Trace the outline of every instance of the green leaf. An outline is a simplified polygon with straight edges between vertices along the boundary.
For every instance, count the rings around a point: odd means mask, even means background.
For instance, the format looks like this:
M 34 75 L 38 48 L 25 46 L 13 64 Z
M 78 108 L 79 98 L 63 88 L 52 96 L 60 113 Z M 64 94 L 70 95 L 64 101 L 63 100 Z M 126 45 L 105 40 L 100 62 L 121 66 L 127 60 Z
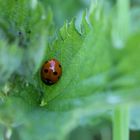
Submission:
M 65 87 L 68 83 L 69 85 L 69 78 L 67 76 L 69 70 L 68 66 L 69 67 L 72 65 L 76 65 L 76 63 L 71 61 L 71 58 L 75 58 L 74 57 L 79 50 L 82 44 L 82 40 L 83 38 L 78 32 L 75 28 L 74 23 L 74 21 L 72 21 L 69 25 L 65 24 L 66 25 L 62 28 L 60 33 L 61 37 L 57 40 L 55 41 L 54 46 L 53 48 L 52 46 L 48 47 L 48 48 L 46 60 L 49 59 L 55 58 L 59 60 L 61 62 L 63 71 L 63 75 L 62 78 L 65 77 L 65 80 L 61 79 L 61 80 L 56 87 L 54 84 L 53 88 L 51 87 L 47 87 L 48 92 L 52 93 L 48 96 L 48 100 L 50 100 L 59 93 L 55 92 L 55 91 L 59 91 L 60 88 L 62 90 L 63 83 L 65 83 Z M 44 85 L 43 87 L 45 90 L 46 86 L 46 85 Z M 78 68 L 76 67 L 74 67 L 74 70 Z M 67 38 L 64 37 L 67 35 Z M 67 46 L 67 48 L 64 47 Z M 53 90 L 53 94 L 52 92 Z
M 120 103 L 132 99 L 135 101 L 139 99 L 137 89 L 139 92 L 139 72 L 138 61 L 139 63 L 138 55 L 140 51 L 138 46 L 140 38 L 138 34 L 133 35 L 133 34 L 128 37 L 126 41 L 123 42 L 124 45 L 122 49 L 117 48 L 112 42 L 113 42 L 111 35 L 113 31 L 106 25 L 115 24 L 110 22 L 110 15 L 106 16 L 107 12 L 104 13 L 102 8 L 94 11 L 101 13 L 101 17 L 99 17 L 97 22 L 95 16 L 91 16 L 93 24 L 91 25 L 94 27 L 89 27 L 90 31 L 85 34 L 79 34 L 75 29 L 73 20 L 69 25 L 66 24 L 61 28 L 60 33 L 61 38 L 58 38 L 50 48 L 48 51 L 48 55 L 46 58 L 46 60 L 54 57 L 60 61 L 62 65 L 63 70 L 63 74 L 61 79 L 57 84 L 50 87 L 43 84 L 42 83 L 42 87 L 44 92 L 44 100 L 42 100 L 46 102 L 46 108 L 53 110 L 58 110 L 60 111 L 73 109 L 77 107 L 82 107 L 87 104 L 89 104 L 94 100 L 98 99 L 100 94 L 100 97 L 98 101 L 100 104 L 105 103 L 105 105 L 114 104 L 110 100 L 114 97 L 114 103 Z M 136 98 L 131 95 L 132 90 L 136 94 Z M 137 47 L 136 49 L 132 49 L 133 45 Z M 88 101 L 91 97 L 91 102 Z M 122 94 L 123 91 L 126 94 Z M 106 20 L 102 20 L 105 18 L 106 17 Z M 99 22 L 100 24 L 96 26 Z
M 45 87 L 45 84 L 43 87 L 46 91 L 44 99 L 48 103 L 46 107 L 51 109 L 53 108 L 55 109 L 61 105 L 65 99 L 78 98 L 85 96 L 85 97 L 97 92 L 104 90 L 105 87 L 108 81 L 108 76 L 110 69 L 111 64 L 110 53 L 110 45 L 109 47 L 110 40 L 106 40 L 105 36 L 108 34 L 108 28 L 106 29 L 101 25 L 99 31 L 98 29 L 95 33 L 92 28 L 85 26 L 86 30 L 87 33 L 83 34 L 79 34 L 76 30 L 74 24 L 73 20 L 68 27 L 66 24 L 60 31 L 61 38 L 56 41 L 52 47 L 48 52 L 48 59 L 55 57 L 62 63 L 63 73 L 62 77 L 58 84 L 50 87 Z M 59 107 L 62 108 L 67 108 L 66 105 Z M 53 53 L 49 53 L 49 52 L 54 49 Z M 99 83 L 98 80 L 96 83 L 96 79 L 100 79 Z M 83 24 L 85 25 L 85 20 L 83 20 Z M 89 33 L 88 27 L 91 31 Z M 97 34 L 98 32 L 98 36 L 94 36 Z M 67 34 L 67 38 L 65 37 Z

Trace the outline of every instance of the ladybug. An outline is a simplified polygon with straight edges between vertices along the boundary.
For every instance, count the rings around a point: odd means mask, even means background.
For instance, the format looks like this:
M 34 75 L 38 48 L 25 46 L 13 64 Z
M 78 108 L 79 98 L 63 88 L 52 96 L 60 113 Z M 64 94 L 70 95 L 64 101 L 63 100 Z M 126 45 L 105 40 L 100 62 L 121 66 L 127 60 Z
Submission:
M 62 69 L 61 65 L 59 61 L 55 59 L 51 59 L 51 60 L 46 61 L 43 65 L 41 69 L 41 80 L 47 85 L 52 85 L 56 83 L 60 78 L 62 74 Z

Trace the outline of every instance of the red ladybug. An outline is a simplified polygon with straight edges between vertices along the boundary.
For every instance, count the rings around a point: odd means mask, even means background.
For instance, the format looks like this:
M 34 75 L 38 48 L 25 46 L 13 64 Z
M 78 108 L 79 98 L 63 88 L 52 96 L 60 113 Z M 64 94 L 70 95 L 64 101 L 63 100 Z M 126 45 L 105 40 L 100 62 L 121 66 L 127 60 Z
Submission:
M 54 84 L 58 81 L 62 74 L 62 69 L 61 65 L 59 61 L 55 59 L 51 59 L 51 60 L 45 62 L 42 67 L 41 70 L 41 78 L 43 82 L 47 85 L 52 85 Z

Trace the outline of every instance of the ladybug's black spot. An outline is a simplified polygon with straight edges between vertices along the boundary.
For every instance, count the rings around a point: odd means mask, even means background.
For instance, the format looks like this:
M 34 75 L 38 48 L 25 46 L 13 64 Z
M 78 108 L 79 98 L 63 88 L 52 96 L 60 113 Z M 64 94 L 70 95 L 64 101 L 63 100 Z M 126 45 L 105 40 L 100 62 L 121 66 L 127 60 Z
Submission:
M 59 64 L 60 69 L 61 67 L 61 65 Z
M 44 69 L 44 72 L 47 73 L 48 73 L 48 69 Z
M 45 84 L 49 85 L 53 85 L 54 83 L 49 79 L 45 79 L 44 82 Z
M 55 72 L 52 73 L 55 75 L 59 74 L 55 71 Z

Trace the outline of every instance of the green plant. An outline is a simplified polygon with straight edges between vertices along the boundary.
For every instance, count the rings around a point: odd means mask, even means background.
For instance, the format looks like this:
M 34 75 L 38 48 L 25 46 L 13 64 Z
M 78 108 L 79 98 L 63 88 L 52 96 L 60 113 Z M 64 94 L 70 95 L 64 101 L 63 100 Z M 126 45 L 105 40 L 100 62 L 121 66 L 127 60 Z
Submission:
M 129 118 L 130 107 L 140 102 L 139 90 L 140 80 L 140 68 L 139 64 L 140 40 L 139 19 L 138 14 L 139 8 L 133 0 L 131 8 L 129 0 L 118 0 L 115 2 L 92 1 L 89 10 L 83 13 L 80 25 L 78 20 L 78 26 L 75 25 L 75 17 L 69 22 L 65 22 L 58 32 L 56 30 L 60 25 L 60 21 L 57 19 L 53 22 L 53 15 L 50 7 L 43 8 L 47 1 L 27 0 L 0 0 L 0 34 L 1 38 L 0 43 L 0 105 L 0 138 L 11 140 L 60 140 L 67 139 L 70 132 L 79 126 L 90 125 L 95 129 L 107 122 L 113 126 L 113 140 L 129 140 Z M 63 70 L 63 75 L 59 82 L 52 86 L 45 86 L 40 79 L 40 69 L 42 64 L 46 59 L 56 58 L 61 62 Z M 70 18 L 71 14 L 67 17 Z

